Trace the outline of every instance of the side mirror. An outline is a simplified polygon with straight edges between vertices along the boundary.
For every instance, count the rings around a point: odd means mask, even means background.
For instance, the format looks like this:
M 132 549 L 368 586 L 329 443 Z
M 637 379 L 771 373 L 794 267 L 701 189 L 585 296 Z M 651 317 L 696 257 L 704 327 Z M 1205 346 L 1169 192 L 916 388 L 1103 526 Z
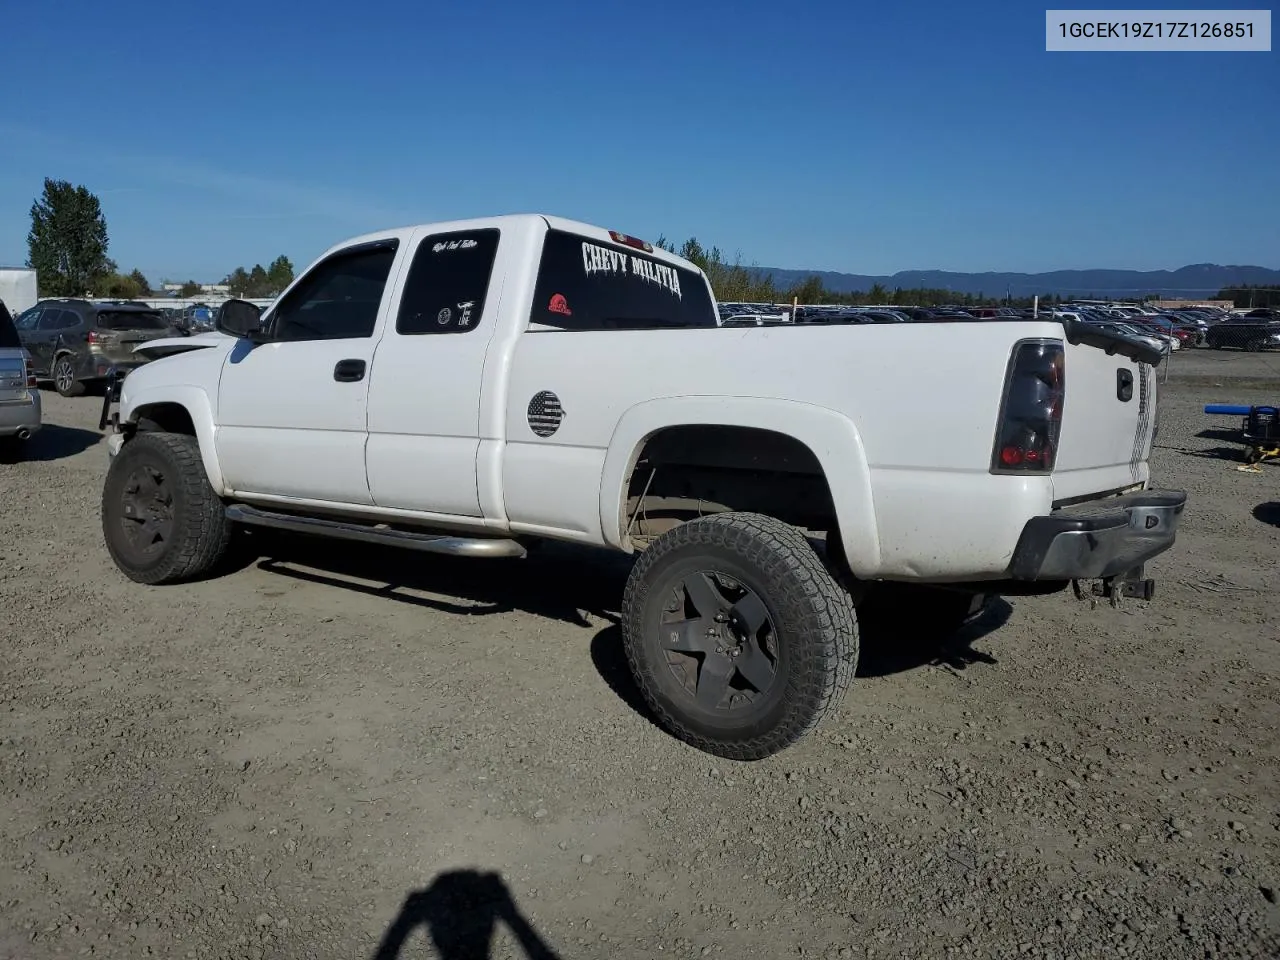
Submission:
M 217 331 L 239 339 L 247 339 L 255 343 L 265 342 L 264 330 L 261 323 L 261 310 L 258 306 L 241 299 L 226 300 L 218 309 L 214 325 Z

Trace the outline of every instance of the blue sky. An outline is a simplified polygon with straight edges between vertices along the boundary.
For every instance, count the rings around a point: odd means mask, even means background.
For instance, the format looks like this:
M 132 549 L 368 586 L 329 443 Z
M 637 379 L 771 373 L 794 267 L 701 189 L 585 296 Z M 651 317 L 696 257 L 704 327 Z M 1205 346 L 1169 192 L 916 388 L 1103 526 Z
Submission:
M 102 198 L 116 262 L 152 278 L 216 280 L 234 268 L 288 254 L 299 268 L 335 241 L 382 226 L 500 213 L 541 210 L 647 237 L 697 238 L 762 265 L 882 274 L 904 269 L 1039 270 L 1104 267 L 1158 269 L 1204 262 L 1280 265 L 1280 53 L 1045 53 L 1045 6 L 1025 3 L 657 2 L 426 3 L 391 0 L 199 4 L 21 0 L 6 9 L 0 140 L 0 263 L 25 263 L 29 208 L 46 175 L 86 185 Z

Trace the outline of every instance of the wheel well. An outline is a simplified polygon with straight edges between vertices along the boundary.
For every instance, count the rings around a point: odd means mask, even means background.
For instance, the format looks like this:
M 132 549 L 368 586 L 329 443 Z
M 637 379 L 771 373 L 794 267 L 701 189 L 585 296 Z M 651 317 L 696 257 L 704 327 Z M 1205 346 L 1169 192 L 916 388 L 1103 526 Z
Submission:
M 809 530 L 829 530 L 835 526 L 835 512 L 828 483 L 816 455 L 802 442 L 778 431 L 738 426 L 688 425 L 663 429 L 649 437 L 639 453 L 628 482 L 625 510 L 626 537 L 638 546 L 681 523 L 705 514 L 732 511 L 759 512 Z
M 140 431 L 160 431 L 194 436 L 196 432 L 191 416 L 184 406 L 177 403 L 162 403 L 142 407 L 136 413 L 136 429 Z

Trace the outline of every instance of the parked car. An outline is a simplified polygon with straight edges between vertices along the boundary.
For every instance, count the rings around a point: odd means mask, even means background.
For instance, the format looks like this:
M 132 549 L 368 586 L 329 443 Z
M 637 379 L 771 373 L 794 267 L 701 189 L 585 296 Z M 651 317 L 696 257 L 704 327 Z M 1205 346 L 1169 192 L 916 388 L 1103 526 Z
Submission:
M 42 427 L 42 404 L 35 378 L 31 356 L 22 344 L 7 307 L 0 300 L 0 447 L 12 448 L 34 436 Z
M 222 338 L 188 337 L 143 344 L 141 351 L 182 350 L 127 373 L 112 415 L 101 511 L 106 548 L 123 575 L 146 585 L 177 582 L 214 571 L 242 523 L 463 557 L 519 557 L 540 537 L 638 554 L 621 600 L 620 642 L 640 693 L 663 727 L 702 750 L 742 760 L 765 758 L 800 739 L 837 708 L 857 666 L 857 609 L 889 579 L 956 630 L 999 592 L 1063 590 L 1074 580 L 1101 580 L 1109 595 L 1152 595 L 1143 565 L 1173 545 L 1186 493 L 1154 488 L 1148 461 L 1159 413 L 1154 382 L 1162 354 L 1135 340 L 1046 320 L 1028 323 L 791 324 L 724 329 L 705 272 L 686 260 L 620 232 L 549 216 L 520 215 L 397 228 L 357 237 L 326 250 L 264 313 L 244 300 L 227 301 L 217 319 Z M 474 576 L 519 576 L 497 568 Z
M 1181 346 L 1194 346 L 1199 342 L 1202 332 L 1199 327 L 1185 322 L 1176 316 L 1166 315 L 1158 315 L 1132 319 L 1129 323 L 1134 326 L 1150 329 L 1160 335 L 1176 337 Z
M 59 394 L 69 397 L 84 394 L 87 385 L 102 383 L 113 369 L 129 369 L 147 361 L 133 352 L 135 345 L 172 334 L 171 325 L 161 311 L 149 307 L 118 303 L 96 303 L 81 299 L 45 299 L 19 316 L 15 322 L 20 341 L 32 356 L 37 379 L 52 381 Z
M 183 317 L 184 327 L 191 333 L 200 333 L 212 331 L 214 327 L 214 310 L 206 304 L 198 303 L 189 306 L 183 310 Z
M 1131 324 L 1112 321 L 1096 321 L 1087 323 L 1089 326 L 1098 328 L 1112 334 L 1138 340 L 1161 352 L 1167 353 L 1175 349 L 1171 338 L 1163 337 L 1151 331 L 1142 329 Z
M 1264 315 L 1247 314 L 1242 316 L 1232 316 L 1208 328 L 1205 337 L 1206 345 L 1214 349 L 1237 348 L 1252 352 L 1280 347 L 1280 319 L 1269 319 Z

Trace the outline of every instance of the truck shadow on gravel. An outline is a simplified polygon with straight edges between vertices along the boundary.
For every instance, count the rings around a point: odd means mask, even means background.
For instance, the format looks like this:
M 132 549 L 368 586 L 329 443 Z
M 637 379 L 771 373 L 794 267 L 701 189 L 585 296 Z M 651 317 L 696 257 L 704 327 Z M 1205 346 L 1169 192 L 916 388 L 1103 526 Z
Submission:
M 103 434 L 93 431 L 49 423 L 45 423 L 33 437 L 11 449 L 6 445 L 0 447 L 0 463 L 48 462 L 71 458 L 97 445 L 103 438 Z
M 609 624 L 591 639 L 591 658 L 600 677 L 620 699 L 645 718 L 654 721 L 631 676 L 622 646 L 619 607 L 633 558 L 610 551 L 553 543 L 542 544 L 524 560 L 480 560 L 433 556 L 376 546 L 273 532 L 254 545 L 258 569 L 279 576 L 391 600 L 463 617 L 523 612 L 585 628 L 594 626 L 588 615 Z M 973 648 L 975 643 L 1005 625 L 1013 609 L 1002 597 L 994 599 L 984 613 L 956 631 L 927 623 L 928 603 L 902 603 L 892 596 L 889 602 L 860 610 L 859 678 L 883 677 L 930 666 L 957 671 L 976 663 L 995 664 L 997 659 Z
M 586 615 L 617 623 L 620 601 L 632 558 L 609 551 L 549 543 L 541 545 L 524 560 L 456 558 L 326 539 L 273 533 L 259 545 L 259 570 L 303 581 L 343 589 L 457 615 L 469 616 L 524 612 L 586 628 L 593 625 Z
M 410 937 L 421 928 L 429 937 L 440 960 L 485 960 L 492 956 L 492 942 L 499 922 L 506 926 L 529 960 L 559 960 L 559 955 L 546 943 L 520 911 L 506 884 L 498 873 L 469 870 L 457 870 L 439 874 L 430 886 L 412 893 L 407 897 L 398 915 L 384 933 L 372 960 L 409 960 L 410 954 L 404 952 Z M 411 956 L 421 956 L 416 950 Z
M 947 631 L 911 623 L 908 618 L 872 611 L 859 622 L 860 652 L 856 676 L 860 679 L 883 677 L 927 667 L 958 671 L 976 663 L 992 665 L 998 663 L 995 656 L 973 649 L 973 644 L 1005 625 L 1012 614 L 1012 606 L 1001 598 L 995 598 L 984 613 L 956 631 Z M 657 725 L 657 720 L 643 699 L 626 662 L 620 626 L 614 624 L 600 631 L 591 642 L 591 656 L 596 670 L 615 695 L 642 717 Z

